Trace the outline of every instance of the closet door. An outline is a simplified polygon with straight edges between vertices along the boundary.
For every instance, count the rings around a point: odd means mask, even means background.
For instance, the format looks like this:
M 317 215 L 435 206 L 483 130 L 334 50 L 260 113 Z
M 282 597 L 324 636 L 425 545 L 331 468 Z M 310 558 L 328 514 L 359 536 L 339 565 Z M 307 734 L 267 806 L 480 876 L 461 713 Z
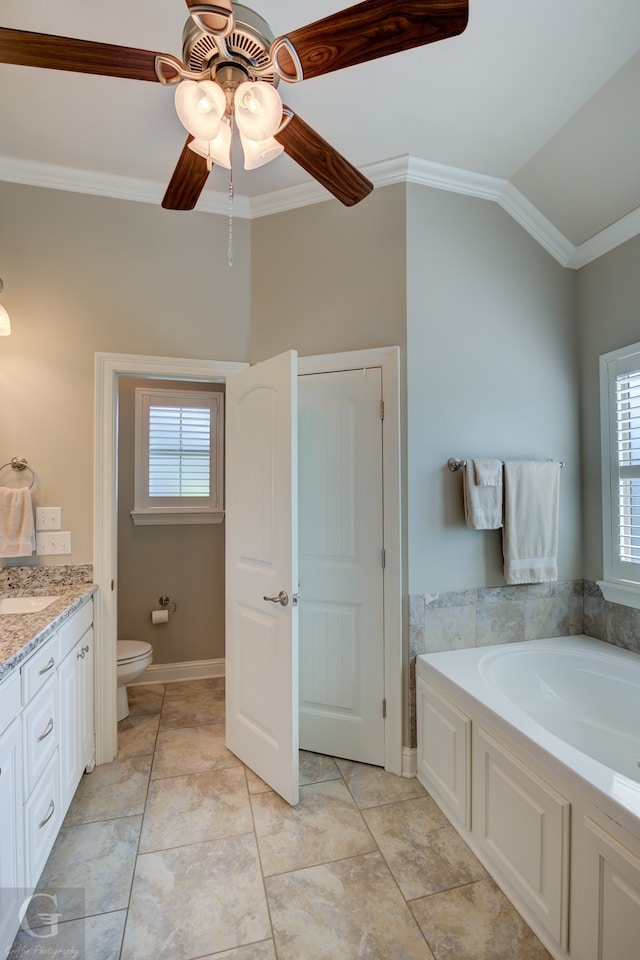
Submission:
M 228 377 L 226 397 L 226 737 L 227 747 L 293 806 L 298 802 L 298 688 L 297 449 L 297 354 L 291 351 Z

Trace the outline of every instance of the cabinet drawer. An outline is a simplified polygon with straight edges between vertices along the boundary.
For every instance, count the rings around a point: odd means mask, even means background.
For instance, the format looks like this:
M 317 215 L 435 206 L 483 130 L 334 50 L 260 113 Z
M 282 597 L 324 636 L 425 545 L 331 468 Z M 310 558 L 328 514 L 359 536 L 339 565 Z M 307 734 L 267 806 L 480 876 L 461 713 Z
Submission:
M 18 715 L 21 707 L 20 674 L 19 670 L 14 670 L 4 682 L 0 683 L 0 735 Z
M 76 643 L 92 625 L 93 619 L 93 602 L 90 598 L 86 603 L 71 616 L 59 629 L 60 641 L 60 654 L 62 660 Z
M 35 786 L 56 749 L 58 740 L 57 683 L 48 683 L 23 711 L 24 782 L 25 786 L 25 796 L 28 797 Z
M 21 667 L 22 687 L 22 702 L 25 706 L 50 678 L 54 677 L 59 663 L 59 638 L 57 632 L 39 648 Z
M 25 805 L 26 859 L 26 886 L 36 886 L 61 824 L 61 813 L 59 799 L 58 766 L 58 755 L 56 751 L 50 760 L 35 790 Z

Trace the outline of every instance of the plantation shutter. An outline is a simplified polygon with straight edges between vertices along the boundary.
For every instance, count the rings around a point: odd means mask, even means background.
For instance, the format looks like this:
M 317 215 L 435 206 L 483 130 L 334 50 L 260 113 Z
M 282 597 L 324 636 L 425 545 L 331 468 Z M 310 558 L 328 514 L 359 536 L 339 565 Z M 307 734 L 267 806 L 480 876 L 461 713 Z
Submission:
M 640 563 L 640 370 L 635 370 L 616 376 L 616 421 L 618 478 L 618 557 L 621 562 Z
M 134 509 L 131 514 L 135 524 L 168 523 L 221 523 L 223 518 L 223 421 L 224 400 L 222 392 L 207 392 L 199 390 L 183 390 L 136 388 L 136 447 Z
M 211 414 L 209 406 L 176 406 L 158 405 L 152 400 L 149 407 L 149 497 L 178 497 L 182 498 L 209 497 L 210 489 L 210 440 Z

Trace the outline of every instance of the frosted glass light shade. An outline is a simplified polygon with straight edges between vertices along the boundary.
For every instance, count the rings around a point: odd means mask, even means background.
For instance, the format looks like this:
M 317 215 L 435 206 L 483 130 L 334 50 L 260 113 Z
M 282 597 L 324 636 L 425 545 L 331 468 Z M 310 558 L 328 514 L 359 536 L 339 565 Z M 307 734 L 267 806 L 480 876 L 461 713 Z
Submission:
M 284 147 L 280 144 L 272 137 L 267 138 L 261 141 L 249 140 L 240 132 L 240 136 L 244 157 L 244 168 L 247 170 L 253 170 L 273 160 L 283 152 Z
M 11 325 L 9 316 L 6 310 L 2 304 L 0 304 L 0 336 L 7 336 L 11 334 Z
M 256 141 L 263 141 L 273 136 L 281 123 L 282 115 L 282 101 L 276 89 L 270 84 L 264 81 L 245 81 L 237 87 L 234 97 L 234 108 L 237 125 L 240 132 L 248 139 Z
M 230 124 L 223 120 L 218 135 L 215 139 L 209 141 L 196 139 L 189 143 L 189 149 L 208 160 L 211 159 L 214 163 L 227 169 L 231 169 L 231 141 L 232 137 Z
M 176 111 L 181 122 L 188 132 L 198 140 L 212 140 L 217 137 L 227 106 L 225 93 L 218 84 L 210 80 L 201 81 L 183 80 L 177 86 L 175 97 Z

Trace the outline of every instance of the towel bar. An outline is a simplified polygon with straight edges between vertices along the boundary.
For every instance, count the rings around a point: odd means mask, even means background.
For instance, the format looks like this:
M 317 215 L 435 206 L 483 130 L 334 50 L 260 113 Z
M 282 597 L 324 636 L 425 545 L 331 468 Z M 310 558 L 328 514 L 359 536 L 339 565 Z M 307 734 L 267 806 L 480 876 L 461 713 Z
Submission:
M 459 470 L 467 465 L 467 461 L 458 458 L 452 457 L 447 461 L 447 465 L 450 471 L 455 472 Z M 560 468 L 563 468 L 565 465 L 565 461 L 558 461 Z M 553 462 L 549 460 L 548 462 Z
M 31 482 L 28 487 L 29 490 L 33 487 L 36 478 L 33 470 L 29 465 L 25 457 L 14 456 L 6 463 L 0 466 L 0 471 L 9 466 L 16 471 L 22 471 L 26 469 L 31 473 Z

